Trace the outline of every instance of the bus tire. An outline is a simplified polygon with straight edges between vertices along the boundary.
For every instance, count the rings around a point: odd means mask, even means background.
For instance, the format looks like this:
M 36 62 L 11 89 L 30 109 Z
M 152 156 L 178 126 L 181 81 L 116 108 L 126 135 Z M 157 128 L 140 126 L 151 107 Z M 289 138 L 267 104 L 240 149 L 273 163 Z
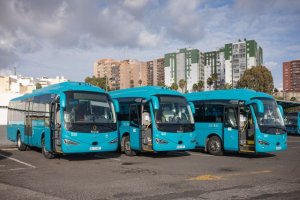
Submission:
M 221 141 L 219 137 L 217 136 L 213 136 L 209 138 L 207 144 L 207 149 L 209 153 L 210 154 L 218 156 L 222 156 L 223 154 L 223 149 Z
M 45 144 L 45 140 L 43 136 L 41 143 L 42 145 L 42 153 L 45 158 L 49 159 L 53 159 L 55 157 L 54 154 L 46 150 Z
M 22 141 L 21 139 L 21 135 L 19 132 L 17 135 L 17 146 L 19 151 L 24 151 L 28 148 L 27 147 Z
M 123 145 L 124 149 L 124 153 L 128 156 L 135 156 L 136 154 L 136 152 L 132 150 L 131 151 L 130 142 L 130 137 L 128 134 L 126 137 L 125 135 L 123 142 L 124 140 Z

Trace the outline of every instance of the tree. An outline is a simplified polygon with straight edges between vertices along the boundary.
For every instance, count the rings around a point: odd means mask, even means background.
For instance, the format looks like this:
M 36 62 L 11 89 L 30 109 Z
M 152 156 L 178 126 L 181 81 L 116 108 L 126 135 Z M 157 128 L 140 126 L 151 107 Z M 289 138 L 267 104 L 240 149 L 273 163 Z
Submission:
M 238 82 L 237 86 L 240 88 L 247 88 L 267 93 L 272 94 L 274 86 L 273 82 L 273 78 L 271 72 L 264 66 L 258 66 L 256 67 L 252 67 L 251 69 L 247 69 L 244 73 L 243 75 Z
M 276 88 L 274 88 L 274 93 L 278 93 L 280 91 Z
M 192 88 L 193 92 L 197 92 L 199 88 L 197 84 L 193 84 Z
M 134 80 L 130 80 L 130 87 L 133 88 L 134 86 Z
M 185 88 L 187 83 L 186 82 L 184 79 L 180 79 L 182 80 L 179 80 L 179 87 L 181 88 L 182 92 L 183 93 L 185 92 L 183 91 Z
M 105 89 L 107 88 L 107 90 L 110 90 L 108 86 L 107 84 L 106 86 L 107 82 L 106 77 L 98 78 L 94 76 L 92 77 L 86 77 L 85 80 L 86 83 L 90 83 L 92 85 Z
M 198 85 L 198 91 L 202 91 L 204 86 L 204 82 L 200 80 L 197 85 Z
M 297 101 L 296 97 L 291 97 L 290 101 Z
M 178 85 L 175 83 L 173 83 L 170 88 L 173 90 L 178 90 Z
M 213 80 L 214 88 L 215 89 L 217 89 L 217 82 L 218 78 L 217 73 L 213 73 L 211 76 L 212 82 Z
M 39 83 L 37 83 L 35 84 L 36 88 L 37 89 L 41 89 L 42 87 L 43 86 Z
M 164 83 L 162 82 L 158 82 L 157 86 L 166 87 Z
M 207 83 L 209 86 L 211 90 L 211 86 L 213 85 L 213 80 L 210 76 L 207 80 Z
M 140 87 L 142 84 L 142 80 L 140 79 L 138 82 Z

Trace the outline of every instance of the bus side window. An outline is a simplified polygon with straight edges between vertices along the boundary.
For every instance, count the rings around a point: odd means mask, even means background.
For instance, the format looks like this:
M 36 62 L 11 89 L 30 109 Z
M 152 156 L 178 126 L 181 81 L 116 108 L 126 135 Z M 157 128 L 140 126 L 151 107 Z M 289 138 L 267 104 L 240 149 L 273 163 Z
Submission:
M 225 108 L 225 124 L 224 122 L 225 127 L 228 127 L 237 128 L 237 126 L 236 113 L 234 108 Z
M 135 126 L 139 126 L 139 117 L 138 106 L 136 105 L 131 105 L 130 108 L 130 121 L 131 125 Z

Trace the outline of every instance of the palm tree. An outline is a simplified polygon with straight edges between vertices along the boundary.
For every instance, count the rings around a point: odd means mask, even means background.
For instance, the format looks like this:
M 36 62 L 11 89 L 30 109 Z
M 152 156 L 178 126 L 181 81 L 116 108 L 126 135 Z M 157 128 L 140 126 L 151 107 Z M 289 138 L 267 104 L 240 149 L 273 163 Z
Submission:
M 180 79 L 182 80 L 179 80 L 179 87 L 181 88 L 182 92 L 183 93 L 185 92 L 183 91 L 185 88 L 187 83 L 186 82 L 184 79 Z
M 212 84 L 213 86 L 213 81 L 211 77 L 210 76 L 207 80 L 207 84 L 209 85 L 210 89 L 211 89 Z
M 197 84 L 193 84 L 192 88 L 193 92 L 197 92 L 198 90 L 198 85 Z
M 133 88 L 134 86 L 134 80 L 130 80 L 130 87 Z
M 140 87 L 142 83 L 142 82 L 141 78 L 138 82 L 139 84 Z
M 204 82 L 200 80 L 197 85 L 198 87 L 198 91 L 202 91 L 202 90 L 204 86 Z
M 217 73 L 213 73 L 211 76 L 212 80 L 214 84 L 214 88 L 217 89 L 217 83 L 218 77 Z
M 170 88 L 173 90 L 178 90 L 178 85 L 175 83 L 173 83 Z

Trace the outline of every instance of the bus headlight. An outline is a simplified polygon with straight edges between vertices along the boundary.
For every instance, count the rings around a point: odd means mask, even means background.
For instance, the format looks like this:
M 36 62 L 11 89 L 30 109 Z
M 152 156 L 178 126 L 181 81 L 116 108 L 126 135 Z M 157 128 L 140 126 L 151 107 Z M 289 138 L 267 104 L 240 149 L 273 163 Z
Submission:
M 269 145 L 269 143 L 267 142 L 262 140 L 258 140 L 258 143 L 262 145 Z
M 112 144 L 117 143 L 118 142 L 118 138 L 116 138 L 114 139 L 108 143 Z
M 68 139 L 65 139 L 63 140 L 65 144 L 74 145 L 78 145 L 78 143 Z
M 161 144 L 168 144 L 168 141 L 162 139 L 156 138 L 156 143 Z

